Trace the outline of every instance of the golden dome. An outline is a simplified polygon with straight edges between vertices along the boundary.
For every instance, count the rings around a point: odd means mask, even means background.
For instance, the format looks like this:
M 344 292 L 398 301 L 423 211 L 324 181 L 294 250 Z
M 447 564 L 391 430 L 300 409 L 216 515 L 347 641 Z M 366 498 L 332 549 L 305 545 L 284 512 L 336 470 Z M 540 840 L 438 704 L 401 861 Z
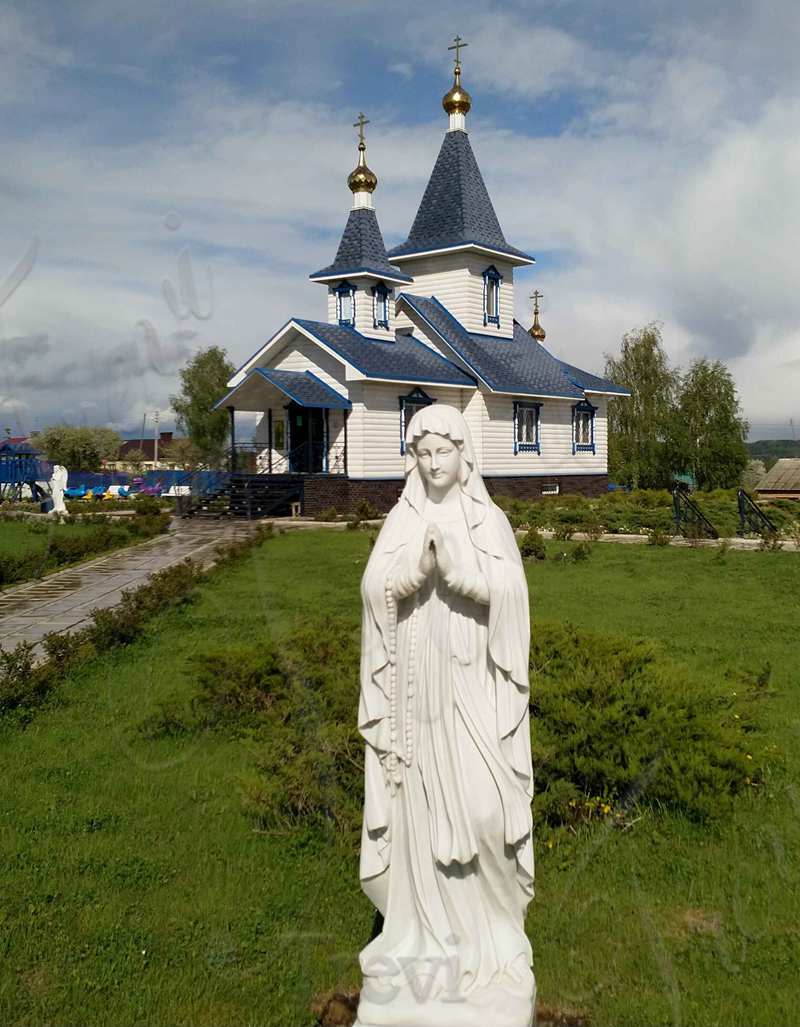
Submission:
M 538 299 L 543 297 L 537 288 L 530 298 L 534 299 L 534 318 L 533 323 L 529 331 L 530 335 L 539 342 L 543 342 L 546 337 L 546 333 L 539 321 L 539 314 Z
M 359 144 L 359 159 L 357 167 L 352 171 L 348 177 L 347 183 L 349 188 L 353 193 L 362 192 L 372 193 L 377 186 L 378 180 L 374 172 L 366 165 L 365 156 L 366 145 L 362 140 Z
M 455 68 L 454 81 L 452 88 L 447 92 L 443 98 L 442 103 L 444 110 L 449 114 L 454 114 L 456 113 L 465 114 L 471 109 L 471 96 L 461 85 L 461 68 L 458 63 Z

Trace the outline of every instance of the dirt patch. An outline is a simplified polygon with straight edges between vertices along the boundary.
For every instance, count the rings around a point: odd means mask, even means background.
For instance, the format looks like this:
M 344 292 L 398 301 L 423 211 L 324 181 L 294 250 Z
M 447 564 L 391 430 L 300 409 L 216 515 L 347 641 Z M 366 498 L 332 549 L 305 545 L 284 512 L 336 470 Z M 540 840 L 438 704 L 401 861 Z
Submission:
M 690 907 L 678 910 L 673 915 L 670 933 L 683 938 L 694 935 L 700 935 L 716 937 L 722 932 L 722 919 L 721 914 L 698 907 Z
M 319 996 L 312 1005 L 312 1012 L 321 1027 L 352 1027 L 356 1018 L 359 994 L 356 990 L 346 992 L 332 992 Z M 586 1014 L 576 1011 L 551 1006 L 539 1005 L 537 1009 L 536 1027 L 589 1027 L 589 1020 Z

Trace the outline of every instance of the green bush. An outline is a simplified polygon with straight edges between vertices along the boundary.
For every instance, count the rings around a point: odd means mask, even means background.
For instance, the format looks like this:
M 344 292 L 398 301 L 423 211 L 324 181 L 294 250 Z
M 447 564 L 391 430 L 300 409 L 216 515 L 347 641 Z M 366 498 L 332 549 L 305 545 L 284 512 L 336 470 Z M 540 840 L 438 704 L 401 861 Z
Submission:
M 635 804 L 676 810 L 702 821 L 727 814 L 736 797 L 760 785 L 765 769 L 750 759 L 758 703 L 766 693 L 768 674 L 735 683 L 696 673 L 668 659 L 657 645 L 580 631 L 570 625 L 534 624 L 530 663 L 535 823 L 557 825 L 604 816 Z M 364 744 L 357 730 L 359 625 L 347 619 L 313 618 L 289 635 L 278 648 L 260 646 L 225 654 L 213 653 L 188 665 L 187 672 L 200 681 L 198 695 L 179 715 L 169 706 L 141 726 L 151 736 L 209 727 L 233 731 L 254 738 L 257 757 L 246 787 L 246 808 L 263 829 L 326 827 L 357 843 L 361 824 Z
M 739 697 L 723 679 L 691 674 L 685 666 L 671 662 L 655 645 L 581 631 L 569 625 L 541 624 L 534 626 L 531 650 L 532 732 L 535 788 L 534 809 L 536 819 L 554 824 L 572 821 L 586 799 L 602 797 L 610 806 L 638 802 L 680 810 L 692 818 L 706 819 L 727 813 L 735 799 L 757 782 L 759 772 L 746 757 L 751 744 L 746 737 L 754 728 L 754 688 L 738 687 Z
M 545 542 L 539 531 L 534 528 L 530 528 L 519 543 L 520 554 L 524 560 L 546 560 L 546 551 Z

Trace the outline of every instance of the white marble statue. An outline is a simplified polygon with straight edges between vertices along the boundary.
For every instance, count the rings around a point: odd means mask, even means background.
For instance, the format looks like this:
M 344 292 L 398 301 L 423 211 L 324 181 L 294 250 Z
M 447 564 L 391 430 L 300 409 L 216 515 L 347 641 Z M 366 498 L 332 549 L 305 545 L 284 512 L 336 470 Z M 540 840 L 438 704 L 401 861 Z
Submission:
M 68 478 L 68 471 L 64 466 L 54 463 L 51 478 L 49 483 L 53 505 L 52 509 L 50 513 L 55 516 L 59 516 L 67 513 L 67 509 L 64 501 L 64 493 L 67 486 Z
M 360 870 L 363 890 L 384 917 L 383 930 L 359 956 L 364 977 L 356 1027 L 530 1027 L 536 997 L 531 947 L 524 929 L 525 912 L 533 893 L 532 776 L 528 704 L 529 609 L 527 588 L 517 544 L 505 514 L 491 501 L 477 467 L 469 431 L 459 411 L 437 403 L 414 414 L 406 436 L 406 485 L 377 539 L 362 581 L 363 623 L 359 728 L 366 742 L 365 801 Z

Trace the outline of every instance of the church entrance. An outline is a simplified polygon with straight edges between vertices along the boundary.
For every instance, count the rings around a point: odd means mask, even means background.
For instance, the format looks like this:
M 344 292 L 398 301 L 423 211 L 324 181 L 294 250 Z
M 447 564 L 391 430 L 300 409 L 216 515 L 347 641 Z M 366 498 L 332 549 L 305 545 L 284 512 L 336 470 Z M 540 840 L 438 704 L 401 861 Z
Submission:
M 289 456 L 289 470 L 293 473 L 322 473 L 324 465 L 325 447 L 325 429 L 324 410 L 319 408 L 304 407 L 292 402 L 288 407 L 289 438 L 288 442 Z

